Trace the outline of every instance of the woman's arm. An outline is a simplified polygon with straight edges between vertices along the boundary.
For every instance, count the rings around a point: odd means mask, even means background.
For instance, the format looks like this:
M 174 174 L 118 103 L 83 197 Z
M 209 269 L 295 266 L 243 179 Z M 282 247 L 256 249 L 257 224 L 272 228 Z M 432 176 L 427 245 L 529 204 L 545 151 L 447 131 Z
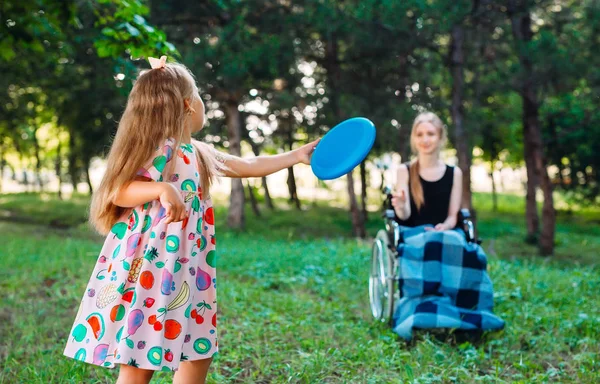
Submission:
M 221 154 L 224 159 L 225 168 L 222 173 L 228 177 L 237 178 L 260 177 L 266 176 L 299 163 L 310 164 L 311 155 L 319 141 L 317 140 L 312 142 L 294 150 L 280 154 L 275 155 L 259 156 L 251 158 L 243 158 L 227 154 Z
M 393 196 L 392 201 L 396 215 L 401 220 L 407 220 L 411 215 L 411 211 L 409 195 L 409 189 L 408 185 L 409 179 L 409 173 L 407 167 L 402 164 L 398 168 L 397 173 L 397 177 L 396 190 Z
M 461 205 L 462 199 L 462 171 L 457 165 L 454 169 L 454 173 L 453 184 L 451 192 L 449 208 L 448 215 L 447 219 L 442 223 L 445 230 L 452 229 L 456 226 L 458 213 Z

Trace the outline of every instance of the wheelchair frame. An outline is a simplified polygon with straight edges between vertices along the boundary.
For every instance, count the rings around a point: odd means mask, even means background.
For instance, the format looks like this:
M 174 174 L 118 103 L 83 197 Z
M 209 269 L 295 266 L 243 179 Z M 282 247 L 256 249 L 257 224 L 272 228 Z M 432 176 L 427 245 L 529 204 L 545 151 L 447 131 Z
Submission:
M 382 192 L 386 197 L 384 202 L 382 215 L 384 219 L 385 228 L 378 231 L 372 247 L 371 260 L 371 268 L 369 280 L 369 294 L 371 313 L 376 320 L 391 325 L 394 308 L 394 304 L 399 301 L 401 295 L 396 285 L 400 275 L 397 247 L 403 240 L 402 228 L 399 223 L 391 202 L 392 196 L 392 189 L 387 185 Z M 480 240 L 475 239 L 475 230 L 469 209 L 460 209 L 456 226 L 464 231 L 467 242 L 476 242 L 480 244 Z

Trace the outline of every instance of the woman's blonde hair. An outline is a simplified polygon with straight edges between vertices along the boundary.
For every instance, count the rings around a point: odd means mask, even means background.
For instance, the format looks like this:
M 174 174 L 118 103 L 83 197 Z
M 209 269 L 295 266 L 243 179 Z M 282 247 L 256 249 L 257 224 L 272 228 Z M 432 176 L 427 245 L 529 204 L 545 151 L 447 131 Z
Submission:
M 94 228 L 102 234 L 107 234 L 123 214 L 130 209 L 116 206 L 113 202 L 119 191 L 136 177 L 137 171 L 149 161 L 157 149 L 162 147 L 167 139 L 173 139 L 173 155 L 168 170 L 172 170 L 177 158 L 176 154 L 184 134 L 186 118 L 192 111 L 185 106 L 184 100 L 189 100 L 190 104 L 200 96 L 193 75 L 185 66 L 177 63 L 167 63 L 165 67 L 141 71 L 130 93 L 107 159 L 106 171 L 98 188 L 92 196 L 89 219 Z M 196 150 L 200 176 L 200 185 L 204 195 L 208 197 L 208 191 L 214 175 L 218 173 L 214 152 L 207 150 Z M 169 175 L 166 168 L 164 174 Z
M 417 155 L 418 153 L 415 142 L 415 136 L 417 127 L 422 123 L 428 122 L 436 128 L 440 137 L 440 140 L 438 148 L 438 154 L 446 144 L 447 138 L 447 134 L 446 129 L 441 119 L 434 112 L 422 112 L 415 119 L 412 126 L 410 142 L 413 154 Z M 423 190 L 421 182 L 420 182 L 418 157 L 411 162 L 409 176 L 411 181 L 410 184 L 410 192 L 414 202 L 418 210 L 425 204 Z

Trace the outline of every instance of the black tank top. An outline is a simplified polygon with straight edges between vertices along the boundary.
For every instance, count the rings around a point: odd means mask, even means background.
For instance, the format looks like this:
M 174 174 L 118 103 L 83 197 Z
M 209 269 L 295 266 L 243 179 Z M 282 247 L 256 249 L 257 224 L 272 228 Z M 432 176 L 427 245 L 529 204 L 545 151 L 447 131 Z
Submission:
M 420 181 L 422 185 L 424 197 L 424 205 L 418 210 L 411 194 L 409 193 L 410 197 L 411 215 L 406 221 L 400 221 L 400 224 L 411 227 L 428 224 L 435 225 L 439 223 L 443 223 L 447 218 L 449 208 L 451 192 L 453 184 L 454 170 L 453 166 L 446 165 L 446 170 L 443 176 L 439 180 L 431 182 L 425 180 L 419 176 Z M 410 184 L 414 181 L 409 178 L 409 192 L 410 190 Z M 406 163 L 408 169 L 410 175 L 410 165 Z

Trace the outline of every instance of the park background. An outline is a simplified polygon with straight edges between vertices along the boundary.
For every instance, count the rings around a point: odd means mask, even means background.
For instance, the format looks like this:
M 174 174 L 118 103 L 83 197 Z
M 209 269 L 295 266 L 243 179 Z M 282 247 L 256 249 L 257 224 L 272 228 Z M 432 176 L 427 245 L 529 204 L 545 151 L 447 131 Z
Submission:
M 137 71 L 148 67 L 146 57 L 165 55 L 188 66 L 195 75 L 207 108 L 208 125 L 197 137 L 224 151 L 245 156 L 277 153 L 312 141 L 346 118 L 364 115 L 377 125 L 377 140 L 367 160 L 343 178 L 325 182 L 317 180 L 306 165 L 299 165 L 263 179 L 222 180 L 214 188 L 219 245 L 220 352 L 208 378 L 210 383 L 575 382 L 599 382 L 600 316 L 597 295 L 600 285 L 600 211 L 598 201 L 600 154 L 600 3 L 596 0 L 417 0 L 397 1 L 375 0 L 150 1 L 134 0 L 3 0 L 0 4 L 0 284 L 0 383 L 50 383 L 113 382 L 117 373 L 65 359 L 62 353 L 76 309 L 103 241 L 87 224 L 88 197 L 103 175 L 104 159 Z M 495 312 L 507 322 L 507 328 L 477 341 L 460 341 L 423 333 L 407 344 L 399 340 L 387 326 L 371 319 L 367 292 L 371 241 L 381 225 L 381 185 L 394 183 L 395 166 L 410 159 L 409 137 L 413 118 L 424 109 L 437 113 L 447 125 L 450 139 L 442 158 L 465 173 L 463 206 L 473 209 L 495 287 Z M 159 373 L 153 382 L 169 382 L 169 374 Z

